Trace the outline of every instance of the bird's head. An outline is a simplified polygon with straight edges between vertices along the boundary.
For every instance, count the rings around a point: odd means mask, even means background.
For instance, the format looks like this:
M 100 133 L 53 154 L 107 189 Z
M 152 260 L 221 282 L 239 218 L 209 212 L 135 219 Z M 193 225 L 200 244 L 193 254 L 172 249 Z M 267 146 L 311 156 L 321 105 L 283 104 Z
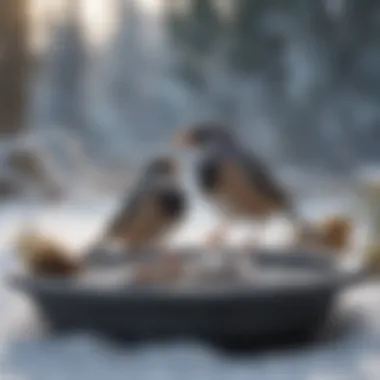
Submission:
M 170 157 L 162 156 L 152 159 L 147 165 L 147 174 L 155 177 L 164 178 L 171 178 L 176 176 L 177 172 L 177 166 L 175 160 Z
M 202 122 L 194 125 L 182 132 L 181 131 L 177 137 L 176 135 L 176 142 L 180 147 L 187 148 L 208 148 L 212 146 L 223 146 L 232 142 L 233 141 L 233 137 L 231 133 L 226 126 L 220 124 L 215 122 Z

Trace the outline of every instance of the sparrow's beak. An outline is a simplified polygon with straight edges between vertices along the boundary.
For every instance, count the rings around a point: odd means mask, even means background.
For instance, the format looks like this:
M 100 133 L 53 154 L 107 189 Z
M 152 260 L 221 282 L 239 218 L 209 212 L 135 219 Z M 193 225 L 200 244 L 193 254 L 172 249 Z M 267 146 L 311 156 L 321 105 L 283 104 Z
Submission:
M 184 148 L 189 148 L 194 146 L 194 140 L 190 132 L 179 132 L 175 137 L 175 144 L 177 147 Z

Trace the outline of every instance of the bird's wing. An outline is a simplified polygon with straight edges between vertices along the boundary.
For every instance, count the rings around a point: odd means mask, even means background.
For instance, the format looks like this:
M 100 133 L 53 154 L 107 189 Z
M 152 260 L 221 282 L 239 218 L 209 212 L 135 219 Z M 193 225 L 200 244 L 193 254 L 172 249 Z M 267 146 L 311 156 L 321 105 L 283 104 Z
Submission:
M 227 155 L 220 163 L 222 173 L 221 188 L 223 188 L 223 192 L 229 199 L 237 209 L 244 213 L 259 215 L 264 215 L 275 209 L 280 210 L 288 211 L 289 202 L 285 193 L 279 185 L 275 181 L 262 163 L 253 156 L 246 154 L 242 151 L 236 151 L 233 155 Z
M 244 152 L 241 157 L 243 165 L 248 174 L 249 180 L 257 189 L 271 198 L 285 211 L 292 221 L 301 228 L 308 231 L 310 229 L 307 221 L 300 215 L 287 191 L 277 182 L 268 169 L 261 161 L 261 160 L 251 153 Z
M 185 197 L 179 188 L 170 183 L 158 181 L 145 183 L 146 186 L 138 186 L 111 223 L 108 232 L 108 237 L 127 241 L 132 246 L 141 246 L 160 236 L 171 223 L 177 220 L 183 213 L 185 206 Z
M 141 186 L 136 186 L 128 195 L 123 198 L 117 211 L 113 218 L 111 220 L 107 228 L 106 236 L 118 235 L 121 229 L 127 228 L 134 220 L 139 213 L 139 211 L 144 202 L 144 199 L 147 198 L 149 191 L 145 188 L 141 188 Z
M 260 191 L 264 194 L 283 205 L 285 207 L 290 206 L 290 201 L 287 194 L 279 183 L 275 179 L 272 175 L 268 168 L 256 157 L 250 153 L 243 153 L 241 157 L 244 170 L 246 170 L 249 181 Z

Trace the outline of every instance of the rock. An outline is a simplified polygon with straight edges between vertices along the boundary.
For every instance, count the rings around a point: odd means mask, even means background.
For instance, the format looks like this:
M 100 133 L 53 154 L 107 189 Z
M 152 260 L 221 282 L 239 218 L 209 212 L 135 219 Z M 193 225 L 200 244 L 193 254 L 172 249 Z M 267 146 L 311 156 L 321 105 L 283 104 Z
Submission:
M 51 201 L 58 201 L 62 199 L 63 197 L 63 190 L 55 183 L 52 182 L 48 183 L 42 184 L 41 193 L 44 198 Z
M 43 163 L 41 159 L 37 155 L 32 152 L 26 151 L 18 151 L 11 153 L 7 161 L 7 164 L 11 170 L 15 170 L 21 174 L 34 179 L 41 179 L 45 177 L 45 168 Z
M 16 173 L 24 179 L 28 186 L 29 183 L 36 186 L 39 193 L 44 197 L 50 200 L 56 200 L 60 199 L 62 195 L 62 191 L 58 183 L 49 172 L 46 165 L 36 152 L 25 150 L 19 150 L 11 153 L 7 160 L 6 164 L 11 172 Z
M 10 178 L 0 178 L 0 201 L 9 200 L 7 199 L 13 198 L 21 194 L 21 188 L 18 183 Z

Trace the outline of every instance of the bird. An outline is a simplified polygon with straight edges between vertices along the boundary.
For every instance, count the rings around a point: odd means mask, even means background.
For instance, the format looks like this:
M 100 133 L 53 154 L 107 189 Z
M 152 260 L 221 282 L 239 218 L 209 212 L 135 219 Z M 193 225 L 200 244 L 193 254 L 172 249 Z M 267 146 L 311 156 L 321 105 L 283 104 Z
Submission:
M 70 276 L 80 274 L 92 259 L 88 259 L 96 249 L 102 249 L 115 242 L 124 250 L 138 253 L 146 248 L 150 248 L 156 245 L 159 249 L 163 244 L 164 240 L 167 235 L 185 213 L 187 206 L 187 197 L 180 184 L 177 177 L 178 172 L 176 162 L 169 157 L 160 156 L 148 161 L 130 195 L 123 198 L 117 211 L 100 235 L 81 258 L 75 258 L 67 248 L 53 239 L 32 230 L 22 232 L 16 241 L 17 251 L 21 260 L 31 273 L 44 276 Z
M 185 213 L 187 208 L 187 199 L 186 194 L 180 183 L 178 173 L 178 166 L 173 158 L 166 156 L 160 156 L 149 161 L 146 165 L 132 190 L 121 202 L 120 206 L 115 214 L 107 224 L 102 237 L 102 241 L 117 244 L 132 251 L 140 251 L 153 245 L 162 245 L 164 240 L 175 225 L 181 220 Z
M 275 213 L 282 212 L 287 214 L 296 225 L 306 225 L 295 209 L 289 195 L 277 181 L 263 162 L 241 144 L 228 126 L 216 121 L 201 121 L 179 132 L 175 137 L 175 143 L 183 148 L 199 150 L 200 157 L 195 170 L 196 180 L 201 191 L 208 200 L 222 212 L 222 221 L 208 237 L 208 243 L 221 245 L 224 239 L 231 221 L 238 219 L 256 220 L 262 222 Z M 251 238 L 250 245 L 258 245 Z

